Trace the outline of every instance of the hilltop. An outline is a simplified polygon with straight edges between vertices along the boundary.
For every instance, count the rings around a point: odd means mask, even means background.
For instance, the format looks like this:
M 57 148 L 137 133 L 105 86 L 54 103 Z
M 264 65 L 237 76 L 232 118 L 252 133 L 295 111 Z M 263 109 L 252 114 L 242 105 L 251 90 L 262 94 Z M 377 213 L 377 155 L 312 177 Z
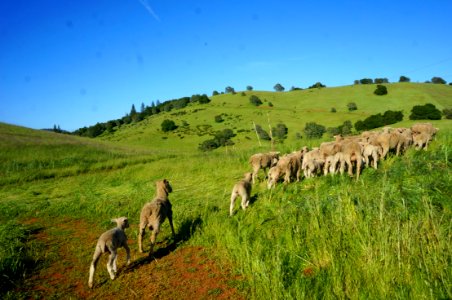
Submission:
M 271 126 L 282 123 L 288 127 L 287 145 L 299 142 L 298 137 L 303 135 L 303 129 L 307 122 L 315 122 L 328 127 L 338 127 L 345 121 L 355 122 L 364 119 L 372 114 L 383 113 L 388 110 L 402 111 L 404 115 L 404 120 L 393 126 L 405 126 L 413 123 L 408 118 L 411 110 L 414 105 L 434 104 L 439 110 L 452 107 L 452 87 L 448 85 L 408 83 L 387 83 L 388 95 L 378 96 L 373 93 L 377 85 L 356 85 L 327 88 L 318 88 L 285 92 L 247 91 L 230 94 L 223 94 L 210 97 L 211 102 L 206 104 L 193 103 L 182 109 L 176 109 L 150 116 L 139 122 L 115 127 L 112 133 L 105 133 L 98 138 L 102 140 L 149 147 L 153 149 L 196 149 L 201 142 L 209 138 L 211 133 L 228 128 L 233 130 L 236 135 L 233 139 L 235 148 L 250 147 L 255 147 L 259 145 L 254 131 L 253 123 L 259 125 L 266 130 Z M 174 121 L 178 128 L 173 131 L 166 133 L 161 130 L 161 123 L 166 119 Z M 259 106 L 252 105 L 249 100 L 251 94 L 261 98 L 263 104 Z M 353 101 L 357 106 L 357 110 L 349 111 L 346 105 Z M 449 126 L 450 122 L 442 120 L 438 126 Z M 219 123 L 215 122 L 215 116 L 220 116 L 224 121 Z M 337 112 L 332 112 L 333 107 Z

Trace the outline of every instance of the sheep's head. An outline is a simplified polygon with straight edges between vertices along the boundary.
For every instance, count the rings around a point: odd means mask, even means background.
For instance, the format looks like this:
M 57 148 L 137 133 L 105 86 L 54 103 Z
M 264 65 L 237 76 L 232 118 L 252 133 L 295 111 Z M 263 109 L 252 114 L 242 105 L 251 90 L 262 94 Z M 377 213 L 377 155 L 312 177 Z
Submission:
M 111 221 L 116 223 L 117 225 L 117 227 L 124 229 L 129 227 L 129 225 L 128 218 L 126 217 L 118 217 L 120 218 L 112 219 Z
M 157 190 L 165 192 L 167 195 L 172 192 L 172 187 L 167 179 L 164 179 L 156 182 Z
M 248 172 L 244 174 L 244 177 L 245 181 L 251 182 L 252 180 L 252 173 L 250 172 Z

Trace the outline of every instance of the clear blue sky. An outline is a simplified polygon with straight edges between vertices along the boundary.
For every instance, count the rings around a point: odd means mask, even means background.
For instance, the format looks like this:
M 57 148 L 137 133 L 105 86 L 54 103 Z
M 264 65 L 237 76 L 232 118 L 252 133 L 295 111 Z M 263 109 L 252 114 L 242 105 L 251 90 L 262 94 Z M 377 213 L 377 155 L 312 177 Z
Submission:
M 240 91 L 251 85 L 256 90 L 272 90 L 275 83 L 280 83 L 288 90 L 293 86 L 305 88 L 319 81 L 328 86 L 351 85 L 355 79 L 385 77 L 394 83 L 402 75 L 407 76 L 414 82 L 423 82 L 437 76 L 452 82 L 452 0 L 372 1 L 264 1 L 206 0 L 202 1 L 140 0 L 1 0 L 0 5 L 0 121 L 38 129 L 52 128 L 55 123 L 63 129 L 72 131 L 78 128 L 119 118 L 129 112 L 133 103 L 139 111 L 140 106 L 200 93 L 211 95 L 213 90 L 222 91 L 228 85 Z

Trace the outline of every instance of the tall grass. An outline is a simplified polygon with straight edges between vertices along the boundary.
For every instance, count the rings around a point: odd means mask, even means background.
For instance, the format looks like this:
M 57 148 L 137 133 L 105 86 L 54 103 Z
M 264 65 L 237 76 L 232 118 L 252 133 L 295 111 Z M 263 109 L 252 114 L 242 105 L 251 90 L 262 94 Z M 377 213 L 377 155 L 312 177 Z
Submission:
M 244 280 L 242 288 L 247 297 L 253 299 L 354 298 L 451 298 L 451 213 L 452 204 L 450 200 L 451 183 L 450 164 L 452 137 L 450 131 L 440 132 L 428 151 L 410 150 L 401 157 L 390 157 L 381 164 L 378 170 L 365 169 L 359 181 L 345 176 L 313 178 L 268 190 L 263 182 L 252 187 L 253 202 L 245 213 L 237 207 L 234 217 L 228 217 L 229 198 L 232 186 L 249 169 L 248 156 L 261 148 L 237 149 L 223 149 L 211 153 L 189 152 L 185 155 L 174 157 L 173 153 L 137 151 L 131 148 L 117 149 L 104 144 L 98 145 L 54 143 L 52 147 L 41 147 L 42 143 L 32 143 L 15 156 L 13 152 L 0 152 L 1 169 L 4 175 L 0 188 L 0 245 L 13 245 L 11 249 L 1 250 L 0 267 L 7 271 L 13 281 L 29 273 L 24 266 L 31 256 L 36 261 L 49 259 L 30 247 L 29 228 L 22 225 L 32 217 L 50 226 L 68 219 L 79 219 L 91 225 L 93 231 L 100 232 L 111 227 L 110 218 L 123 215 L 128 216 L 131 222 L 128 238 L 136 241 L 138 217 L 142 205 L 153 197 L 155 190 L 154 181 L 167 177 L 175 190 L 170 196 L 174 211 L 174 220 L 179 242 L 206 246 L 215 250 L 219 262 L 231 263 Z M 75 252 L 85 254 L 93 250 L 89 240 L 72 246 Z M 55 171 L 55 177 L 25 180 L 21 177 L 32 173 L 41 174 Z M 158 239 L 165 239 L 172 234 L 165 222 Z M 276 149 L 286 153 L 293 149 L 288 142 Z M 70 171 L 83 165 L 87 166 L 84 172 Z M 17 143 L 11 143 L 6 147 L 17 147 Z M 104 167 L 117 164 L 123 167 Z

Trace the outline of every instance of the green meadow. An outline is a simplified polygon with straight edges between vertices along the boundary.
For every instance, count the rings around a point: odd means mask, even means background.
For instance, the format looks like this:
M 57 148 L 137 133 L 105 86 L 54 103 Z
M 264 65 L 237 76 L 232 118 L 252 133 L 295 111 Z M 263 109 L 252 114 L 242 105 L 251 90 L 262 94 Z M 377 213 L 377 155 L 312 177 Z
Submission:
M 173 206 L 176 235 L 175 251 L 190 246 L 203 246 L 220 267 L 231 268 L 236 276 L 227 283 L 246 299 L 289 299 L 348 298 L 380 299 L 384 298 L 435 299 L 452 299 L 452 247 L 452 177 L 450 172 L 452 151 L 452 120 L 431 121 L 440 130 L 427 151 L 409 150 L 401 156 L 390 155 L 377 170 L 366 168 L 358 180 L 343 175 L 312 178 L 267 190 L 263 172 L 252 191 L 252 202 L 246 212 L 236 207 L 234 216 L 229 217 L 229 198 L 232 187 L 250 168 L 248 160 L 253 153 L 271 151 L 272 145 L 266 141 L 259 142 L 253 129 L 253 122 L 267 128 L 281 122 L 288 126 L 288 137 L 284 142 L 273 145 L 273 149 L 286 153 L 306 146 L 316 146 L 328 138 L 310 140 L 297 137 L 307 122 L 316 122 L 327 127 L 338 126 L 348 119 L 353 123 L 370 115 L 390 110 L 402 110 L 405 118 L 392 127 L 408 127 L 415 122 L 407 119 L 412 106 L 431 103 L 441 110 L 452 107 L 452 87 L 446 85 L 399 83 L 388 85 L 388 96 L 373 96 L 375 85 L 349 86 L 285 92 L 256 91 L 214 96 L 209 104 L 192 104 L 185 108 L 152 116 L 140 122 L 116 128 L 114 132 L 90 139 L 29 129 L 0 123 L 0 294 L 4 299 L 77 297 L 75 283 L 80 283 L 88 298 L 95 298 L 113 289 L 120 300 L 131 296 L 118 287 L 125 284 L 139 290 L 140 269 L 132 269 L 110 282 L 103 261 L 98 267 L 95 280 L 98 284 L 93 293 L 87 289 L 88 270 L 97 237 L 112 226 L 110 218 L 127 215 L 132 226 L 127 231 L 134 262 L 143 260 L 137 252 L 137 229 L 141 207 L 154 196 L 156 180 L 167 178 L 174 188 L 169 197 Z M 44 270 L 55 271 L 64 269 L 68 283 L 50 294 L 34 286 L 33 275 Z M 207 152 L 198 151 L 198 145 L 214 132 L 227 128 L 235 130 L 234 145 Z M 166 119 L 174 120 L 179 127 L 175 131 L 164 133 L 159 125 Z M 166 221 L 157 240 L 170 242 L 171 232 Z M 252 106 L 248 99 L 253 93 L 265 102 L 259 107 Z M 119 250 L 118 266 L 121 270 L 125 259 L 125 251 Z M 349 113 L 346 105 L 354 101 L 359 109 Z M 221 289 L 209 293 L 210 298 L 221 297 Z M 221 114 L 225 122 L 216 123 L 214 117 Z M 84 224 L 82 234 L 76 224 Z

